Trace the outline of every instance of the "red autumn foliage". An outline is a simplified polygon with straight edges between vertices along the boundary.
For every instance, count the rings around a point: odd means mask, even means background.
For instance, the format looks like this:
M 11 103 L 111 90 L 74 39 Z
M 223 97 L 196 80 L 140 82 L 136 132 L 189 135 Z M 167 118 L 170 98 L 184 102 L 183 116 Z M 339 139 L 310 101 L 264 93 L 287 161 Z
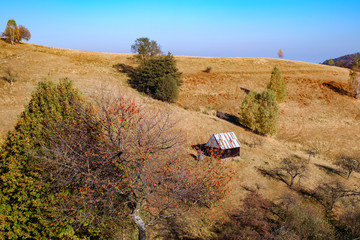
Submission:
M 81 210 L 82 214 L 80 220 L 78 216 L 73 221 L 83 224 L 85 219 L 92 219 L 91 224 L 100 224 L 110 219 L 117 221 L 130 217 L 139 230 L 139 239 L 146 239 L 147 226 L 155 224 L 161 219 L 179 215 L 194 207 L 209 206 L 224 196 L 227 191 L 226 184 L 230 179 L 220 161 L 212 158 L 199 162 L 188 158 L 182 146 L 181 136 L 172 129 L 174 124 L 169 114 L 160 111 L 156 112 L 147 112 L 132 101 L 121 97 L 113 97 L 104 94 L 95 103 L 86 107 L 74 106 L 78 116 L 67 123 L 48 130 L 48 137 L 51 148 L 44 148 L 40 155 L 43 160 L 44 166 L 53 177 L 53 188 L 67 188 L 70 194 L 61 206 L 69 208 L 69 216 L 75 216 L 70 213 Z

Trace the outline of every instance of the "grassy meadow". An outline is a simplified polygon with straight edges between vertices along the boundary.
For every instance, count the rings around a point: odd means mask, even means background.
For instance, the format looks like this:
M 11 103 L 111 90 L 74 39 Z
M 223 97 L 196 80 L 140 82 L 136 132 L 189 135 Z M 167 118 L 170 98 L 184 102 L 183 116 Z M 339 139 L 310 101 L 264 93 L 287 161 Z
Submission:
M 284 157 L 295 154 L 307 160 L 306 150 L 312 147 L 319 149 L 319 154 L 312 158 L 306 178 L 301 180 L 301 184 L 310 189 L 315 187 L 319 182 L 337 179 L 351 186 L 360 180 L 360 174 L 355 172 L 349 181 L 344 174 L 329 173 L 325 167 L 338 169 L 333 163 L 337 155 L 360 153 L 360 101 L 338 93 L 325 84 L 332 82 L 345 88 L 349 75 L 348 69 L 317 64 L 277 59 L 255 58 L 223 58 L 175 56 L 179 70 L 183 73 L 183 84 L 180 89 L 179 99 L 173 104 L 158 101 L 139 93 L 127 84 L 127 75 L 119 71 L 115 65 L 123 64 L 135 67 L 136 65 L 130 54 L 104 53 L 81 51 L 53 48 L 29 44 L 10 45 L 0 40 L 0 136 L 4 137 L 7 131 L 12 129 L 37 83 L 43 79 L 57 80 L 66 77 L 72 79 L 77 87 L 87 96 L 95 95 L 100 88 L 112 89 L 134 99 L 144 107 L 152 109 L 164 109 L 171 112 L 173 118 L 177 120 L 176 130 L 181 131 L 185 139 L 190 153 L 196 153 L 190 146 L 205 143 L 213 133 L 234 131 L 242 144 L 240 158 L 224 160 L 225 164 L 235 173 L 230 184 L 231 191 L 225 199 L 213 208 L 200 213 L 204 221 L 195 220 L 200 228 L 189 229 L 197 236 L 207 237 L 214 220 L 222 219 L 225 213 L 239 206 L 246 193 L 245 188 L 252 188 L 258 185 L 263 195 L 275 201 L 283 194 L 290 191 L 284 183 L 265 177 L 258 172 L 257 167 L 269 168 L 277 165 Z M 287 98 L 280 106 L 277 135 L 265 137 L 257 135 L 237 125 L 217 117 L 216 112 L 226 113 L 237 117 L 241 103 L 246 95 L 246 90 L 263 91 L 270 79 L 271 72 L 274 66 L 278 66 L 287 84 Z M 1 78 L 6 76 L 6 69 L 10 69 L 16 80 L 13 86 Z M 207 68 L 211 68 L 211 72 L 203 72 Z

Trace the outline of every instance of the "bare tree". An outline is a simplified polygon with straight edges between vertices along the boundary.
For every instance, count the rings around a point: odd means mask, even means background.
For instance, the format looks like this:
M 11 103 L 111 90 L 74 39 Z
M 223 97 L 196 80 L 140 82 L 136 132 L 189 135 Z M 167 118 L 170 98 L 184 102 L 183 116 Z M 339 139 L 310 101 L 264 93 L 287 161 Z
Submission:
M 276 169 L 277 176 L 291 188 L 292 188 L 295 179 L 299 177 L 299 182 L 302 177 L 304 177 L 307 170 L 305 163 L 301 158 L 296 155 L 292 155 L 292 156 L 283 159 L 279 168 Z M 288 181 L 285 176 L 288 176 Z
M 354 172 L 360 172 L 360 159 L 355 157 L 343 155 L 340 155 L 335 163 L 337 165 L 343 169 L 347 171 L 347 179 L 349 179 L 353 171 Z
M 104 94 L 94 104 L 86 107 L 75 106 L 78 114 L 77 118 L 64 125 L 56 126 L 48 131 L 49 147 L 43 147 L 42 152 L 38 153 L 43 160 L 44 166 L 52 177 L 54 188 L 69 189 L 71 201 L 66 201 L 62 206 L 70 210 L 69 218 L 74 216 L 74 212 L 81 210 L 82 216 L 74 219 L 74 223 L 83 224 L 85 219 L 92 219 L 91 224 L 100 224 L 108 219 L 121 220 L 122 215 L 130 217 L 139 230 L 139 239 L 147 239 L 148 226 L 154 225 L 162 219 L 179 215 L 194 207 L 203 206 L 209 206 L 215 201 L 223 197 L 226 191 L 226 182 L 230 179 L 219 161 L 215 160 L 193 161 L 186 156 L 181 146 L 181 138 L 173 130 L 173 124 L 169 114 L 162 112 L 146 112 L 132 101 L 121 97 L 114 98 Z
M 310 163 L 311 157 L 311 156 L 315 157 L 318 152 L 319 151 L 315 148 L 309 148 L 304 152 L 309 155 L 308 158 L 308 163 Z
M 18 75 L 14 73 L 12 69 L 11 68 L 7 68 L 5 71 L 6 75 L 1 78 L 10 84 L 12 87 L 15 81 L 16 82 Z
M 342 198 L 347 197 L 349 197 L 360 196 L 360 191 L 357 189 L 347 189 L 341 182 L 337 181 L 332 181 L 334 182 L 322 183 L 314 190 L 314 195 L 317 200 L 322 204 L 326 211 L 327 215 L 331 215 L 331 214 L 336 202 Z

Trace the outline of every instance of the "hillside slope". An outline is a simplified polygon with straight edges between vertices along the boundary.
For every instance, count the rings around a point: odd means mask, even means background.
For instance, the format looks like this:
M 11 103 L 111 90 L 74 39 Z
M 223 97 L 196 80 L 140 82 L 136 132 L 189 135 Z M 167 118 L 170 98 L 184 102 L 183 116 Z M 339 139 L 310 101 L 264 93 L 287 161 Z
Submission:
M 57 80 L 68 76 L 86 96 L 94 95 L 102 87 L 118 91 L 132 98 L 148 108 L 160 108 L 170 110 L 174 118 L 180 120 L 176 128 L 182 132 L 191 151 L 191 145 L 205 143 L 213 133 L 234 131 L 243 145 L 240 158 L 223 162 L 236 172 L 230 184 L 232 190 L 228 197 L 219 205 L 223 207 L 206 210 L 207 218 L 216 219 L 226 211 L 237 207 L 246 192 L 243 187 L 261 186 L 263 193 L 271 199 L 276 199 L 289 189 L 283 183 L 263 176 L 257 171 L 257 167 L 274 167 L 285 157 L 295 153 L 306 160 L 305 150 L 311 147 L 317 147 L 320 151 L 313 161 L 309 166 L 311 174 L 301 183 L 312 189 L 320 182 L 337 178 L 344 182 L 344 177 L 329 175 L 320 166 L 331 166 L 335 156 L 341 153 L 350 154 L 359 153 L 360 131 L 360 102 L 347 96 L 342 95 L 328 87 L 326 83 L 333 82 L 345 88 L 349 73 L 347 69 L 316 64 L 275 59 L 251 58 L 223 58 L 175 57 L 182 72 L 184 82 L 181 87 L 179 100 L 174 104 L 159 102 L 141 94 L 130 88 L 127 83 L 127 75 L 119 71 L 114 65 L 121 64 L 128 66 L 136 66 L 128 54 L 102 53 L 59 49 L 27 44 L 9 45 L 0 40 L 0 77 L 6 76 L 6 70 L 11 69 L 17 80 L 12 87 L 5 80 L 0 80 L 0 136 L 4 136 L 7 131 L 12 129 L 27 100 L 39 81 L 45 78 Z M 271 138 L 258 136 L 232 123 L 216 117 L 217 111 L 237 117 L 241 102 L 246 94 L 244 89 L 264 90 L 270 78 L 271 71 L 274 66 L 279 67 L 287 84 L 288 99 L 280 105 L 279 132 Z M 353 184 L 360 178 L 359 174 L 355 174 L 347 184 Z M 207 233 L 192 229 L 199 236 L 205 237 Z M 203 72 L 208 66 L 212 69 L 209 73 Z
M 360 54 L 360 53 L 353 53 L 355 54 L 350 54 L 339 57 L 333 59 L 334 63 L 335 66 L 339 66 L 344 67 L 351 69 L 353 64 L 354 59 L 356 55 L 356 54 Z M 328 65 L 329 65 L 329 60 L 331 59 L 327 59 L 321 64 Z

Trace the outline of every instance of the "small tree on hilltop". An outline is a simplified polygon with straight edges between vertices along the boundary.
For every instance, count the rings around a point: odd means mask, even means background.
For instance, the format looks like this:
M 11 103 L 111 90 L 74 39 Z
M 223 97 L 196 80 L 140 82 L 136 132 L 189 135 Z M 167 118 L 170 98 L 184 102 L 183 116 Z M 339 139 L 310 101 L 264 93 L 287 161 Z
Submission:
M 150 59 L 142 63 L 131 73 L 129 83 L 135 88 L 139 91 L 144 92 L 152 96 L 157 99 L 170 102 L 174 101 L 177 97 L 178 93 L 178 88 L 182 82 L 180 78 L 182 73 L 178 69 L 174 57 L 169 53 L 168 55 Z
M 19 32 L 21 40 L 24 39 L 27 41 L 29 41 L 31 39 L 31 35 L 29 30 L 25 27 L 21 25 L 19 27 Z
M 240 123 L 245 126 L 253 130 L 258 133 L 263 134 L 272 134 L 276 133 L 277 129 L 277 123 L 278 113 L 279 109 L 276 100 L 276 95 L 270 90 L 266 90 L 261 93 L 259 93 L 252 91 L 247 95 L 241 105 L 240 116 Z
M 328 62 L 329 65 L 332 66 L 334 65 L 334 60 L 332 59 L 331 58 Z
M 274 67 L 271 74 L 271 78 L 269 84 L 268 82 L 267 88 L 273 91 L 276 95 L 276 99 L 278 103 L 280 103 L 284 101 L 286 97 L 286 84 L 282 77 L 281 73 L 278 67 Z
M 281 58 L 285 57 L 284 56 L 283 50 L 281 49 L 279 49 L 278 53 L 278 57 Z
M 6 38 L 5 39 L 12 44 L 13 44 L 20 41 L 21 39 L 20 32 L 15 20 L 11 19 L 9 21 L 8 19 L 7 25 L 4 32 L 3 32 L 2 36 Z
M 163 54 L 162 53 L 160 46 L 161 45 L 158 45 L 156 41 L 152 40 L 150 42 L 150 39 L 148 38 L 143 37 L 141 38 L 136 39 L 135 43 L 131 46 L 131 50 L 133 53 L 137 53 L 136 57 L 140 62 L 144 62 L 152 57 L 159 55 Z

